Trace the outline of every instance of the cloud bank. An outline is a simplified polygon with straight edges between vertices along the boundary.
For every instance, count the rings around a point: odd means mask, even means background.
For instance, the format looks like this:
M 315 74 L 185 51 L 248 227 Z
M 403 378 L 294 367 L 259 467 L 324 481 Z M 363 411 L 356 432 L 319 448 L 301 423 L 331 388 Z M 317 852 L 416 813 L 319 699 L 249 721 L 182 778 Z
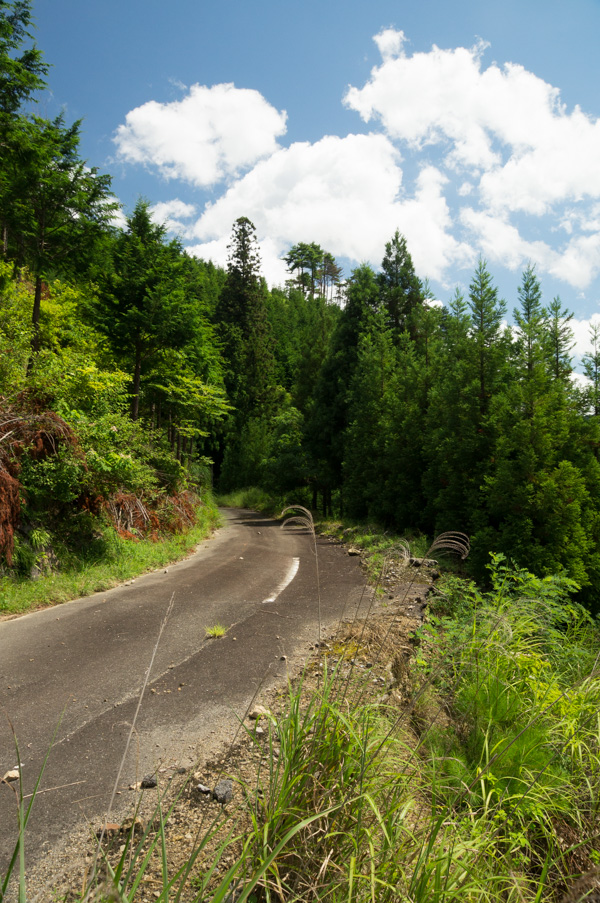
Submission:
M 315 240 L 339 257 L 379 264 L 385 243 L 397 228 L 405 234 L 419 274 L 446 284 L 470 273 L 479 254 L 516 273 L 529 262 L 571 287 L 585 291 L 600 272 L 600 121 L 576 107 L 569 111 L 561 101 L 559 90 L 516 63 L 484 65 L 487 44 L 409 53 L 405 34 L 389 27 L 374 37 L 381 59 L 363 86 L 349 86 L 341 102 L 358 115 L 368 130 L 365 134 L 327 135 L 314 142 L 279 143 L 286 130 L 286 117 L 257 92 L 226 84 L 209 87 L 194 85 L 182 99 L 170 104 L 148 103 L 130 112 L 114 137 L 121 160 L 154 168 L 163 178 L 179 180 L 195 188 L 220 187 L 216 200 L 203 206 L 198 217 L 182 200 L 161 211 L 170 228 L 177 228 L 195 252 L 224 264 L 227 239 L 234 219 L 244 214 L 254 221 L 263 251 L 265 275 L 275 283 L 286 277 L 280 257 L 294 242 Z

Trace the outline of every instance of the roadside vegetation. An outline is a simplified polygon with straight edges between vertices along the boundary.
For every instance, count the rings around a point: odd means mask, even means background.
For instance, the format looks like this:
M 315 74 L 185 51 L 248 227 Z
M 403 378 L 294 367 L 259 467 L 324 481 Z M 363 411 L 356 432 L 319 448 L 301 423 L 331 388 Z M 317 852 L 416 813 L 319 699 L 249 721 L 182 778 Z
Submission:
M 393 600 L 374 601 L 366 618 L 345 620 L 317 649 L 303 671 L 255 721 L 244 720 L 228 754 L 213 767 L 213 784 L 231 779 L 233 801 L 222 807 L 191 777 L 164 789 L 147 821 L 126 821 L 121 833 L 93 844 L 95 864 L 83 893 L 73 888 L 66 901 L 144 901 L 151 886 L 152 899 L 190 901 L 380 901 L 399 903 L 444 903 L 506 900 L 522 903 L 573 903 L 593 898 L 600 884 L 600 653 L 600 627 L 571 595 L 576 588 L 566 577 L 539 578 L 495 555 L 489 565 L 489 590 L 482 591 L 470 579 L 446 572 L 431 585 L 426 620 L 406 614 L 420 570 L 407 564 L 413 550 L 399 542 L 389 549 L 379 580 L 397 573 Z M 238 746 L 255 761 L 251 775 L 235 773 L 235 751 Z M 468 546 L 457 536 L 439 540 L 433 554 L 444 555 L 444 547 L 466 554 Z M 181 854 L 182 830 L 193 831 L 185 853 Z M 18 874 L 18 844 L 13 867 Z
M 382 250 L 381 266 L 360 265 L 346 279 L 330 253 L 312 241 L 289 249 L 287 284 L 269 289 L 262 275 L 255 227 L 242 215 L 233 225 L 226 268 L 194 258 L 155 220 L 150 202 L 142 199 L 122 222 L 109 179 L 79 157 L 80 123 L 45 119 L 30 112 L 50 70 L 33 40 L 31 0 L 8 0 L 0 15 L 0 613 L 16 613 L 104 589 L 185 555 L 217 522 L 212 486 L 224 505 L 247 506 L 275 514 L 293 503 L 322 514 L 318 530 L 353 547 L 380 591 L 367 622 L 342 625 L 332 646 L 321 645 L 282 706 L 245 730 L 259 762 L 253 781 L 236 784 L 236 806 L 208 807 L 190 854 L 177 860 L 169 819 L 180 802 L 169 795 L 141 833 L 121 831 L 111 849 L 98 842 L 87 892 L 67 899 L 138 901 L 164 901 L 340 901 L 574 903 L 598 896 L 600 776 L 599 594 L 600 590 L 600 329 L 592 328 L 583 387 L 573 379 L 571 314 L 559 297 L 544 301 L 536 270 L 527 266 L 514 299 L 513 326 L 484 259 L 478 262 L 467 295 L 457 290 L 442 306 L 415 271 L 405 239 L 397 230 Z M 436 582 L 424 623 L 403 609 L 416 580 L 403 570 L 407 556 L 429 558 L 427 538 L 457 528 L 470 537 L 471 555 Z M 31 804 L 11 778 L 19 818 L 14 858 L 0 885 L 0 900 L 12 877 L 26 903 L 25 829 Z M 191 806 L 198 793 L 183 785 L 179 799 Z
M 196 511 L 196 524 L 185 531 L 159 540 L 140 539 L 136 542 L 122 538 L 109 527 L 105 528 L 97 558 L 93 558 L 93 551 L 88 550 L 78 559 L 71 555 L 71 561 L 58 572 L 33 580 L 29 577 L 3 576 L 0 580 L 0 614 L 11 615 L 64 602 L 113 588 L 146 572 L 165 567 L 191 554 L 220 522 L 217 509 L 208 500 Z
M 110 178 L 80 158 L 80 123 L 32 115 L 32 104 L 46 86 L 49 68 L 32 37 L 32 0 L 11 0 L 0 11 L 0 147 L 3 177 L 0 186 L 0 564 L 5 574 L 35 572 L 41 563 L 60 571 L 79 535 L 93 543 L 97 522 L 108 519 L 122 536 L 143 530 L 121 511 L 143 511 L 156 539 L 173 509 L 185 509 L 185 493 L 214 487 L 224 495 L 251 486 L 284 504 L 295 501 L 325 517 L 377 523 L 397 533 L 430 536 L 458 528 L 471 537 L 470 574 L 485 584 L 490 552 L 500 552 L 540 577 L 561 573 L 578 583 L 579 601 L 595 611 L 600 585 L 600 331 L 594 326 L 583 362 L 586 382 L 573 380 L 571 313 L 559 298 L 545 299 L 534 267 L 525 268 L 512 303 L 500 298 L 485 260 L 477 262 L 468 291 L 440 301 L 414 267 L 406 239 L 396 230 L 383 248 L 379 269 L 364 263 L 345 276 L 329 251 L 314 242 L 297 242 L 285 257 L 289 275 L 284 285 L 269 288 L 262 274 L 256 227 L 243 215 L 233 223 L 226 268 L 192 257 L 155 217 L 150 201 L 141 199 L 125 218 L 111 192 Z

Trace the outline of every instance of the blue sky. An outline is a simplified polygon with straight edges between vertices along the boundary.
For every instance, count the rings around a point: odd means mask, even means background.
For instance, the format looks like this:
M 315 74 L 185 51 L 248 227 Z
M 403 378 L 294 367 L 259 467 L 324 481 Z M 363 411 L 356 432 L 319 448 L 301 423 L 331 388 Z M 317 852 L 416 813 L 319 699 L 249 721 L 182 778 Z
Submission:
M 287 0 L 170 0 L 35 0 L 36 40 L 52 67 L 40 111 L 50 117 L 64 109 L 68 120 L 83 118 L 82 152 L 90 164 L 112 173 L 114 190 L 128 213 L 141 195 L 156 205 L 156 217 L 168 222 L 193 252 L 224 264 L 231 223 L 242 214 L 256 223 L 265 274 L 272 284 L 285 277 L 281 257 L 293 242 L 314 240 L 336 255 L 347 270 L 365 259 L 377 266 L 396 227 L 405 234 L 420 277 L 428 277 L 436 296 L 447 301 L 457 283 L 466 290 L 479 254 L 485 257 L 510 310 L 515 306 L 520 275 L 528 261 L 535 263 L 547 301 L 557 293 L 575 314 L 578 345 L 582 350 L 590 318 L 600 320 L 600 59 L 600 4 L 598 0 L 495 2 L 390 2 L 386 0 L 292 3 Z

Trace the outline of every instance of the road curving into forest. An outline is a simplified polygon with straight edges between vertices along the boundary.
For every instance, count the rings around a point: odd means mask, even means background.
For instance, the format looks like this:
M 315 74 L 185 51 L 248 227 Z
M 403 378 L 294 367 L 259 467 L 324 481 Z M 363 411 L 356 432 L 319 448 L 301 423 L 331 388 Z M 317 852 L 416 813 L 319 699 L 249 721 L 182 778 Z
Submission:
M 232 736 L 235 726 L 258 689 L 284 678 L 291 661 L 305 654 L 318 631 L 316 575 L 312 539 L 303 529 L 281 528 L 280 523 L 245 509 L 225 509 L 226 525 L 186 560 L 112 590 L 0 623 L 0 777 L 17 764 L 12 727 L 20 745 L 25 794 L 31 792 L 48 748 L 52 747 L 26 835 L 28 867 L 84 824 L 97 825 L 105 816 L 146 673 L 171 599 L 174 603 L 155 655 L 132 743 L 119 783 L 117 809 L 126 805 L 129 785 L 152 772 L 190 766 L 200 752 L 215 750 Z M 362 596 L 365 581 L 356 559 L 349 558 L 340 546 L 318 539 L 323 625 L 355 612 Z M 0 784 L 0 875 L 4 873 L 16 839 L 15 787 Z M 206 628 L 219 623 L 230 629 L 222 639 L 206 639 Z

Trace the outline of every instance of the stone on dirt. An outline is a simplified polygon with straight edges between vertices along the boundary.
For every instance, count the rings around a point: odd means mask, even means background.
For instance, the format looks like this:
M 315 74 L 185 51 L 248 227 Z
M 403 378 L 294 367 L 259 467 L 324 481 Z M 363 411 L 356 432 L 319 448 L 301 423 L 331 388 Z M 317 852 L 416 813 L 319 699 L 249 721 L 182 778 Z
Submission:
M 158 783 L 156 776 L 151 774 L 144 777 L 141 782 L 141 789 L 151 789 L 156 788 Z
M 213 799 L 222 805 L 230 802 L 233 797 L 233 781 L 226 779 L 219 781 L 215 787 L 213 793 Z

